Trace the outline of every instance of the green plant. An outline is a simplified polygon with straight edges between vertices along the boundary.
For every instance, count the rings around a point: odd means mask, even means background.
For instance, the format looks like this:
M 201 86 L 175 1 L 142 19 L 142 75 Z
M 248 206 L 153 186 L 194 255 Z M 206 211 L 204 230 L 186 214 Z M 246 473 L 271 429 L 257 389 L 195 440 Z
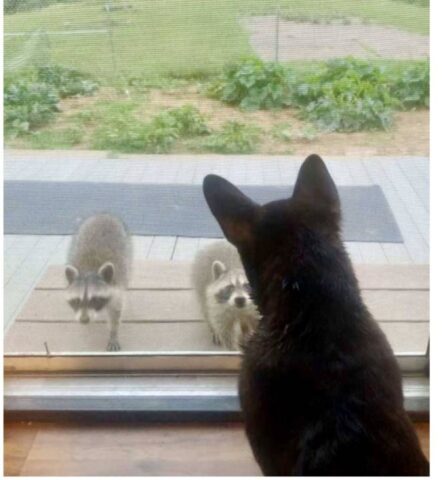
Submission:
M 33 132 L 29 135 L 29 139 L 31 147 L 37 149 L 60 148 L 70 148 L 78 144 L 82 141 L 84 132 L 78 128 L 64 128 L 66 129 L 48 130 Z
M 140 121 L 133 116 L 134 104 L 122 103 L 113 107 L 107 103 L 104 107 L 105 113 L 102 124 L 94 133 L 94 148 L 131 153 L 137 152 L 152 153 L 166 153 L 170 150 L 178 138 L 195 136 L 205 134 L 209 131 L 203 117 L 196 108 L 190 105 L 166 110 L 156 115 L 148 123 Z
M 92 93 L 98 88 L 98 84 L 79 72 L 74 70 L 61 67 L 42 67 L 37 69 L 28 69 L 17 72 L 5 78 L 4 99 L 4 112 L 5 132 L 7 136 L 12 137 L 25 134 L 35 129 L 45 125 L 54 118 L 55 113 L 59 111 L 58 106 L 60 98 L 75 95 L 88 95 Z
M 180 135 L 185 136 L 203 135 L 209 133 L 209 129 L 202 114 L 198 110 L 198 109 L 191 105 L 184 105 L 180 107 L 167 110 L 159 114 L 157 118 L 169 117 L 175 123 Z
M 229 121 L 224 123 L 220 131 L 212 133 L 203 144 L 203 148 L 217 153 L 234 154 L 242 154 L 253 153 L 259 141 L 259 129 L 255 126 L 246 124 L 236 121 Z
M 79 124 L 82 125 L 88 125 L 92 123 L 96 118 L 97 116 L 96 112 L 95 112 L 91 110 L 87 109 L 79 112 L 71 116 L 71 118 L 74 122 Z
M 278 123 L 274 125 L 270 131 L 271 134 L 274 139 L 279 140 L 285 142 L 289 142 L 293 140 L 293 134 L 291 125 L 288 123 L 284 122 L 282 123 Z
M 26 76 L 21 79 L 7 79 L 5 83 L 4 96 L 4 122 L 6 135 L 14 137 L 25 134 L 34 129 L 42 126 L 48 123 L 54 116 L 58 109 L 59 98 L 56 91 L 52 86 L 40 83 L 36 83 Z
M 347 132 L 367 130 L 385 129 L 391 125 L 393 109 L 399 105 L 398 101 L 392 96 L 388 77 L 382 68 L 364 61 L 348 58 L 327 62 L 324 68 L 317 73 L 309 74 L 297 85 L 294 96 L 294 103 L 301 108 L 301 115 L 321 129 L 331 131 L 343 131 Z
M 146 124 L 133 118 L 122 115 L 122 116 L 106 121 L 94 131 L 93 138 L 93 146 L 95 149 L 116 151 L 128 153 L 146 152 L 146 137 L 148 128 Z
M 296 135 L 296 138 L 304 142 L 311 142 L 315 140 L 318 136 L 319 133 L 317 129 L 312 125 L 308 125 L 304 127 L 303 127 L 301 131 L 301 132 Z
M 425 61 L 396 72 L 392 74 L 391 87 L 391 92 L 394 97 L 400 101 L 403 108 L 406 109 L 422 107 L 429 108 L 430 82 L 430 71 L 429 62 Z
M 267 109 L 280 108 L 290 106 L 292 102 L 294 79 L 293 72 L 289 68 L 274 62 L 265 62 L 256 58 L 248 58 L 240 62 L 226 67 L 223 75 L 209 86 L 208 95 L 229 104 L 237 105 L 246 110 Z
M 37 78 L 39 82 L 51 85 L 56 88 L 62 98 L 78 95 L 92 95 L 98 88 L 98 83 L 93 80 L 90 76 L 77 70 L 58 66 L 47 66 L 43 67 L 39 67 L 37 73 Z
M 164 153 L 169 151 L 177 139 L 181 137 L 190 137 L 208 134 L 209 130 L 205 122 L 204 118 L 196 108 L 190 105 L 184 105 L 184 106 L 163 111 L 154 117 L 149 124 L 146 137 L 147 143 L 147 148 L 154 153 Z
M 165 153 L 169 151 L 180 135 L 180 129 L 175 118 L 166 111 L 159 114 L 148 124 L 146 132 L 146 149 L 152 153 Z

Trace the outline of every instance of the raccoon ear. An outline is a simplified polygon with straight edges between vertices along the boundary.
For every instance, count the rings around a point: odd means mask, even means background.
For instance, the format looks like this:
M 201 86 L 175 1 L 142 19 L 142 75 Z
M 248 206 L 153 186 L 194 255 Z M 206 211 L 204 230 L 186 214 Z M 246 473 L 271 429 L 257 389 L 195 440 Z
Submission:
M 246 243 L 252 239 L 253 235 L 253 229 L 259 210 L 259 206 L 232 184 L 223 178 L 212 174 L 205 177 L 203 184 L 203 190 L 205 198 L 212 213 L 218 222 L 227 239 L 236 246 Z
M 65 268 L 65 276 L 67 280 L 69 285 L 71 285 L 79 275 L 79 273 L 78 269 L 71 265 L 67 265 Z
M 110 262 L 106 262 L 100 267 L 98 272 L 99 276 L 101 276 L 106 283 L 111 283 L 113 279 L 115 271 L 114 265 Z
M 336 186 L 321 157 L 314 153 L 306 158 L 300 169 L 293 193 L 293 199 L 297 202 L 303 203 L 309 207 L 329 214 L 334 216 L 338 222 L 340 218 L 340 202 L 338 192 Z
M 222 274 L 226 272 L 226 270 L 227 270 L 225 266 L 221 261 L 217 260 L 213 262 L 212 267 L 212 272 L 213 280 L 217 280 Z

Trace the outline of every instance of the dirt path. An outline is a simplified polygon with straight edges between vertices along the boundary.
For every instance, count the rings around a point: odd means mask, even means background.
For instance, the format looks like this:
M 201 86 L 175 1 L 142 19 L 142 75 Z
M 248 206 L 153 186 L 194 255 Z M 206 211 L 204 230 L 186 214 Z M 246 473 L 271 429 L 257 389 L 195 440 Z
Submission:
M 283 61 L 306 60 L 322 60 L 350 56 L 369 59 L 383 58 L 390 59 L 420 59 L 429 57 L 429 37 L 385 26 L 366 24 L 349 20 L 349 25 L 305 23 L 279 19 L 279 60 Z M 275 60 L 277 16 L 268 16 L 256 16 L 245 19 L 243 23 L 250 34 L 250 41 L 257 54 L 264 60 Z

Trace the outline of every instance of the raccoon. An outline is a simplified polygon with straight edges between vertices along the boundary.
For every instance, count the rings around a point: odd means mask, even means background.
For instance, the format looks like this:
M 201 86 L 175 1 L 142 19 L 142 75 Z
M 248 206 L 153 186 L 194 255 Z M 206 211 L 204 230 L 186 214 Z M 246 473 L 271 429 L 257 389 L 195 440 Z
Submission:
M 117 217 L 104 213 L 91 216 L 84 221 L 80 226 L 77 233 L 72 239 L 68 255 L 68 263 L 65 268 L 65 275 L 68 282 L 66 293 L 66 299 L 76 315 L 77 320 L 82 324 L 86 324 L 97 317 L 100 312 L 105 312 L 108 318 L 110 327 L 110 335 L 107 347 L 107 351 L 117 351 L 121 349 L 118 338 L 118 332 L 124 298 L 124 294 L 129 282 L 132 260 L 132 244 L 131 237 L 126 227 Z
M 212 330 L 214 343 L 230 350 L 239 350 L 257 326 L 259 315 L 255 305 L 251 298 L 251 290 L 238 254 L 235 248 L 225 241 L 218 241 L 201 250 L 197 255 L 194 261 L 192 271 L 192 281 L 205 318 Z

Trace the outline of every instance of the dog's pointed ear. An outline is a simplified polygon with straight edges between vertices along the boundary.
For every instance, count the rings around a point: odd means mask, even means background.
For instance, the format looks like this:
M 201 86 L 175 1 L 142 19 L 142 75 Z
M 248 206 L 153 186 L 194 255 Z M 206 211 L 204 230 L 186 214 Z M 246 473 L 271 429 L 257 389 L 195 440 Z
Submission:
M 249 242 L 253 237 L 253 229 L 259 210 L 259 206 L 232 184 L 223 178 L 212 174 L 205 177 L 203 184 L 203 190 L 205 198 L 212 213 L 218 222 L 226 238 L 237 247 Z
M 314 210 L 332 216 L 339 222 L 341 210 L 339 196 L 336 186 L 321 157 L 313 153 L 305 159 L 300 169 L 293 193 L 293 198 L 295 201 L 305 205 Z

